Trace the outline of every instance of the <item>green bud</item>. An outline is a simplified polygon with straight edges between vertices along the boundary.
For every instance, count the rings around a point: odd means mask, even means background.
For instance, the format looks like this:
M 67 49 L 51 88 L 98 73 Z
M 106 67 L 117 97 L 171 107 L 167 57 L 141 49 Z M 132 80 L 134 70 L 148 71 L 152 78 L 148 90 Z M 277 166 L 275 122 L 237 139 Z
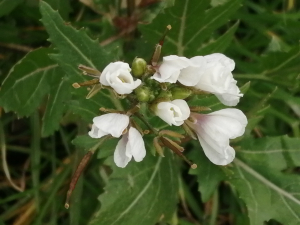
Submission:
M 135 93 L 137 98 L 140 102 L 147 102 L 151 100 L 153 94 L 151 92 L 150 88 L 145 86 L 142 86 L 135 89 Z
M 163 90 L 162 90 L 157 97 L 157 98 L 170 99 L 172 98 L 172 96 L 171 92 Z
M 171 89 L 172 97 L 173 101 L 175 99 L 184 99 L 190 96 L 192 92 L 191 90 L 184 87 L 174 87 Z
M 136 77 L 140 77 L 145 74 L 146 69 L 147 65 L 146 61 L 144 59 L 140 58 L 136 58 L 133 60 L 132 67 L 132 74 Z

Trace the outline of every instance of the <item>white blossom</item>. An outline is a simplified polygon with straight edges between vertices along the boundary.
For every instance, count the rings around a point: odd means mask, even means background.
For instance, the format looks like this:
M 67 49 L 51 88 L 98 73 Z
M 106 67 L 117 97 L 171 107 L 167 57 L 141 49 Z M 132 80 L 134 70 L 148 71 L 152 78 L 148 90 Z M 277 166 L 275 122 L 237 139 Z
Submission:
M 142 161 L 146 154 L 146 151 L 143 139 L 140 133 L 136 128 L 130 127 L 129 132 L 123 135 L 121 139 L 119 141 L 116 147 L 114 154 L 114 160 L 115 164 L 119 167 L 124 168 L 132 158 L 133 157 L 136 162 L 138 162 Z
M 170 55 L 170 56 L 163 57 L 163 61 L 161 65 L 159 65 L 159 66 L 156 73 L 152 76 L 152 80 L 153 78 L 159 82 L 164 82 L 175 83 L 178 81 L 184 85 L 187 86 L 193 86 L 197 84 L 200 78 L 200 76 L 203 70 L 201 67 L 204 67 L 205 63 L 204 57 L 200 56 L 199 55 L 197 61 L 191 60 L 187 58 L 174 55 Z
M 110 86 L 111 87 L 119 94 L 129 94 L 136 88 L 141 84 L 141 80 L 138 79 L 134 81 L 134 80 L 130 72 L 131 70 L 128 63 L 120 62 L 121 61 L 117 62 L 111 63 L 110 64 L 106 66 L 100 76 L 100 83 L 106 86 Z
M 87 134 L 93 138 L 100 138 L 104 136 L 109 134 L 116 138 L 120 137 L 129 124 L 129 116 L 123 114 L 113 113 L 109 113 L 93 118 L 93 123 L 91 131 Z
M 183 100 L 179 99 L 168 102 L 162 102 L 158 103 L 155 113 L 158 116 L 163 120 L 170 125 L 172 125 L 179 126 L 183 124 L 186 119 L 190 116 L 190 110 L 188 104 Z
M 233 60 L 220 53 L 217 53 L 209 55 L 203 57 L 206 61 L 205 67 L 202 73 L 198 82 L 195 86 L 196 88 L 215 94 L 218 99 L 225 105 L 230 106 L 234 106 L 238 104 L 240 97 L 244 96 L 241 94 L 239 89 L 237 85 L 236 86 L 237 81 L 233 77 L 232 72 L 235 66 L 235 64 Z M 194 62 L 199 61 L 199 63 L 202 63 L 202 59 L 198 60 L 198 58 L 194 57 Z
M 195 131 L 198 137 L 200 144 L 203 149 L 205 154 L 212 163 L 219 165 L 226 165 L 232 162 L 235 156 L 235 151 L 229 144 L 229 139 L 233 139 L 240 136 L 244 134 L 247 123 L 247 119 L 243 112 L 237 109 L 228 108 L 230 109 L 224 109 L 208 114 L 201 114 L 191 113 L 191 117 L 195 120 L 192 122 L 187 120 L 186 123 L 189 126 Z

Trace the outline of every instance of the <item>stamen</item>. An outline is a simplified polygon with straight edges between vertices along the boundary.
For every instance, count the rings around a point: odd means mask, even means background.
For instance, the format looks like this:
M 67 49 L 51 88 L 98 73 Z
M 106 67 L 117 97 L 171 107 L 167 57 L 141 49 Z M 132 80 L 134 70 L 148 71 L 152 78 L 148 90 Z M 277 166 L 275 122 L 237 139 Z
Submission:
M 90 99 L 92 97 L 102 89 L 102 85 L 99 83 L 97 84 L 95 84 L 89 92 L 86 97 L 86 99 Z
M 83 71 L 83 75 L 85 75 L 93 77 L 99 78 L 99 77 L 101 74 L 101 72 L 96 69 L 82 65 L 81 64 L 78 66 L 78 70 L 79 69 Z
M 159 142 L 159 137 L 155 137 L 153 140 L 153 144 L 156 150 L 156 151 L 161 157 L 165 157 L 164 154 L 163 150 Z
M 157 66 L 157 64 L 159 60 L 161 52 L 161 49 L 164 43 L 164 40 L 168 32 L 171 28 L 171 25 L 168 25 L 166 28 L 166 29 L 158 44 L 156 45 L 155 50 L 151 59 L 151 63 L 149 63 L 153 66 Z
M 189 107 L 191 112 L 197 112 L 206 111 L 210 111 L 212 110 L 208 107 L 202 106 L 191 106 Z
M 168 25 L 166 28 L 166 29 L 160 41 L 159 40 L 159 45 L 163 46 L 162 45 L 164 44 L 164 40 L 167 34 L 171 29 L 172 28 L 171 25 Z
M 185 136 L 181 134 L 174 131 L 168 130 L 161 130 L 159 133 L 161 136 L 166 135 L 177 138 L 184 138 Z
M 191 166 L 191 168 L 195 167 L 196 164 L 193 163 L 184 156 L 182 152 L 169 142 L 170 140 L 170 139 L 168 140 L 164 137 L 160 137 L 160 141 L 164 144 L 164 146 L 170 149 L 171 150 L 180 157 L 187 163 Z
M 77 89 L 78 88 L 82 87 L 77 83 L 73 83 L 72 86 Z

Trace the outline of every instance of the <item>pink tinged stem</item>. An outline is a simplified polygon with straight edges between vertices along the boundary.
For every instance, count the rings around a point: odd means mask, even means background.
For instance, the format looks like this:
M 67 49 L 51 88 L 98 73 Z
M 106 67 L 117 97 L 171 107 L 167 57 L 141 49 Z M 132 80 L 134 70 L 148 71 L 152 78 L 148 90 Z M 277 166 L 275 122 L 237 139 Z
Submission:
M 70 202 L 70 198 L 79 178 L 81 175 L 83 171 L 86 167 L 91 157 L 94 153 L 94 151 L 90 151 L 86 153 L 80 162 L 72 178 L 69 186 L 69 190 L 68 190 L 65 204 L 65 208 L 68 209 L 70 205 L 69 202 Z

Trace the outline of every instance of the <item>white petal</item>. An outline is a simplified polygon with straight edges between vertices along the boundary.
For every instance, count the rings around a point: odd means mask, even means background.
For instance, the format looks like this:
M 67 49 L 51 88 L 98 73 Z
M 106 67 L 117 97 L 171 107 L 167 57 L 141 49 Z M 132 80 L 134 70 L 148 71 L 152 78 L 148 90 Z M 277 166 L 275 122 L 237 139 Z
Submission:
M 141 80 L 137 79 L 138 80 L 131 82 L 133 83 L 114 83 L 110 86 L 119 94 L 128 94 L 133 93 L 131 92 L 141 84 Z
M 219 53 L 215 53 L 213 54 L 212 54 L 204 56 L 204 57 L 209 64 L 220 63 L 225 67 L 229 69 L 231 71 L 233 71 L 235 67 L 235 61 L 229 58 L 223 54 Z
M 170 56 L 163 57 L 163 61 L 161 65 L 159 66 L 158 71 L 150 78 L 156 80 L 159 82 L 163 82 L 176 83 L 180 74 L 181 69 L 188 67 L 191 64 L 187 58 L 174 55 L 170 55 Z
M 170 125 L 171 125 L 175 122 L 174 119 L 174 113 L 171 109 L 173 106 L 174 105 L 169 102 L 160 102 L 157 106 L 157 110 L 155 112 L 157 116 L 158 116 L 163 120 Z
M 114 154 L 114 161 L 117 166 L 123 168 L 126 166 L 131 159 L 133 157 L 129 156 L 129 158 L 126 154 L 126 146 L 128 141 L 128 137 L 127 135 L 123 135 L 123 136 L 119 141 L 116 147 Z
M 182 114 L 181 119 L 181 120 L 185 120 L 189 118 L 190 114 L 190 109 L 186 101 L 181 99 L 176 99 L 178 100 L 173 100 L 172 103 L 173 104 L 179 107 Z
M 179 99 L 171 102 L 160 102 L 157 106 L 157 108 L 155 112 L 157 116 L 158 116 L 163 120 L 170 125 L 172 125 L 179 126 L 183 124 L 185 119 L 186 120 L 189 116 L 190 112 L 190 110 L 187 104 L 184 100 Z
M 120 137 L 128 125 L 129 123 L 129 118 L 127 115 L 115 113 L 111 113 L 103 115 L 94 118 L 93 121 L 96 127 L 104 132 L 108 133 L 106 134 L 110 134 L 114 137 Z
M 91 131 L 88 132 L 89 136 L 93 138 L 100 138 L 108 134 L 110 133 L 108 133 L 103 131 L 93 124 L 92 127 Z
M 234 106 L 238 103 L 240 98 L 244 95 L 242 94 L 241 94 L 239 89 L 237 85 L 236 86 L 237 81 L 233 79 L 233 75 L 232 74 L 228 69 L 228 68 L 223 67 L 219 62 L 219 64 L 215 64 L 213 67 L 209 67 L 205 69 L 204 73 L 202 74 L 198 83 L 195 87 L 201 90 L 202 90 L 215 94 L 221 102 L 225 105 L 230 106 Z
M 232 162 L 235 156 L 235 151 L 232 147 L 228 145 L 226 147 L 219 149 L 213 148 L 213 146 L 207 143 L 205 139 L 204 139 L 200 136 L 198 136 L 198 138 L 205 154 L 211 162 L 217 165 L 226 165 Z
M 224 109 L 208 114 L 200 114 L 192 113 L 191 117 L 192 116 L 196 121 L 193 123 L 187 120 L 186 123 L 196 132 L 201 145 L 207 157 L 214 163 L 218 165 L 225 165 L 229 163 L 234 159 L 235 153 L 233 148 L 229 146 L 229 139 L 235 138 L 244 134 L 247 123 L 247 119 L 243 112 L 237 109 Z
M 187 67 L 181 70 L 180 77 L 179 75 L 178 81 L 182 84 L 186 86 L 194 86 L 199 82 L 200 78 L 204 71 L 205 70 L 206 62 L 205 58 L 202 56 L 197 56 L 190 59 L 190 65 Z
M 243 135 L 245 131 L 245 128 L 248 122 L 246 117 L 242 111 L 238 109 L 230 108 L 226 109 L 224 109 L 208 114 L 211 118 L 215 124 L 218 124 L 218 126 L 223 128 L 223 132 L 226 133 L 229 138 L 232 139 Z
M 128 141 L 126 149 L 126 155 L 128 156 L 132 155 L 137 163 L 138 162 L 139 162 L 143 160 L 143 159 L 146 155 L 146 151 L 143 138 L 139 131 L 136 128 L 130 127 L 128 134 Z
M 115 63 L 111 63 L 106 67 L 105 68 L 100 76 L 100 81 L 103 85 L 110 86 L 119 94 L 128 94 L 130 93 L 141 84 L 141 80 L 136 80 L 135 82 L 130 72 L 131 70 L 128 64 L 123 62 L 113 62 Z

